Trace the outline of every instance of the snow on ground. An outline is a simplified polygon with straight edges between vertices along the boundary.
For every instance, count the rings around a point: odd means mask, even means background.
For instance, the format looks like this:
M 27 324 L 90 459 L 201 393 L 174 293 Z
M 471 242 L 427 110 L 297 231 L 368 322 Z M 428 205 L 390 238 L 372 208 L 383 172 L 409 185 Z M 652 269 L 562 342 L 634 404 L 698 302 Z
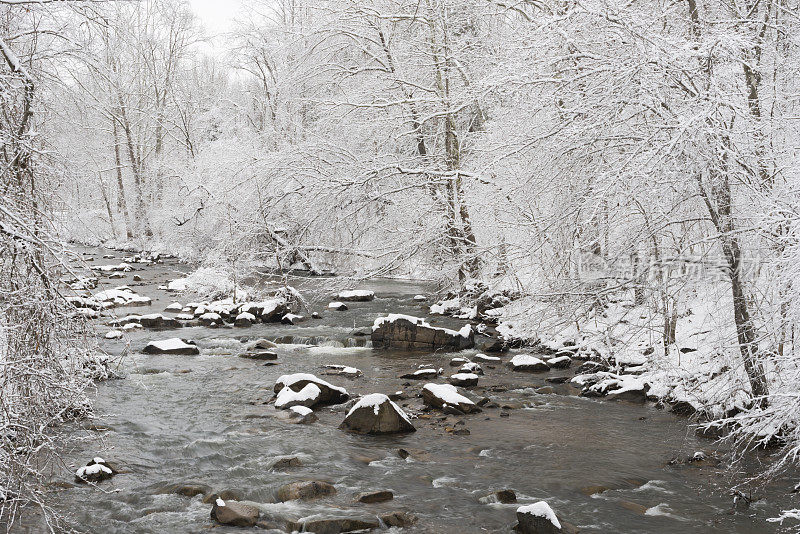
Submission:
M 227 297 L 235 293 L 238 300 L 243 300 L 247 298 L 247 291 L 235 285 L 230 273 L 222 270 L 209 267 L 201 267 L 185 277 L 173 280 L 166 287 L 172 291 L 190 291 L 196 293 L 202 297 L 208 299 L 215 299 Z
M 680 303 L 675 343 L 665 352 L 662 341 L 664 317 L 654 313 L 646 306 L 634 306 L 632 293 L 620 296 L 603 306 L 589 311 L 570 311 L 532 297 L 524 297 L 502 308 L 498 332 L 508 339 L 524 339 L 556 352 L 564 350 L 609 363 L 616 377 L 608 380 L 620 380 L 619 375 L 626 371 L 635 370 L 638 376 L 637 381 L 623 386 L 640 387 L 644 382 L 650 386 L 648 394 L 671 403 L 682 402 L 712 417 L 719 417 L 732 410 L 743 407 L 748 397 L 749 386 L 738 349 L 729 286 L 708 284 L 694 290 L 693 299 Z

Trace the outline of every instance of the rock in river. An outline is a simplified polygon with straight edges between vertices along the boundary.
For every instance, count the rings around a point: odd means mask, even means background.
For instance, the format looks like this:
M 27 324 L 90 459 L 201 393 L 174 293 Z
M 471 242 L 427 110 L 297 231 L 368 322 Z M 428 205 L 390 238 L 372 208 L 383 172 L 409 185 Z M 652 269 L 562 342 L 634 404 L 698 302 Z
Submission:
M 142 352 L 148 354 L 173 354 L 194 355 L 199 354 L 199 349 L 194 341 L 177 338 L 171 338 L 166 340 L 152 341 L 146 345 Z
M 350 302 L 359 302 L 372 301 L 375 296 L 373 291 L 365 290 L 349 290 L 347 291 L 343 291 L 338 294 L 337 297 L 339 301 Z
M 224 501 L 220 498 L 217 498 L 212 506 L 211 517 L 221 524 L 242 527 L 254 527 L 260 514 L 259 509 L 254 506 L 234 501 Z
M 306 480 L 308 481 L 300 481 L 280 486 L 277 491 L 276 497 L 279 502 L 284 502 L 292 500 L 309 500 L 336 494 L 336 489 L 332 484 L 322 481 Z
M 349 399 L 349 395 L 345 389 L 340 387 L 335 386 L 311 374 L 305 373 L 297 373 L 293 374 L 280 376 L 277 380 L 274 387 L 274 391 L 277 395 L 283 388 L 290 388 L 293 392 L 298 392 L 311 382 L 321 390 L 317 401 L 318 404 L 339 404 L 345 402 Z
M 407 350 L 424 350 L 435 351 L 440 349 L 459 350 L 474 347 L 474 332 L 471 325 L 466 325 L 457 331 L 449 329 L 433 327 L 421 318 L 406 315 L 390 314 L 390 315 L 376 319 L 373 325 L 371 340 L 374 348 L 397 348 Z
M 362 518 L 351 518 L 305 519 L 298 522 L 289 522 L 287 526 L 290 531 L 295 532 L 303 532 L 321 534 L 336 534 L 352 532 L 364 532 L 379 528 L 379 522 L 373 518 L 366 517 Z
M 383 434 L 407 432 L 412 432 L 416 429 L 401 408 L 394 403 L 385 394 L 375 393 L 363 397 L 351 408 L 339 428 L 351 432 L 362 434 Z
M 455 386 L 448 384 L 438 384 L 430 383 L 423 386 L 422 390 L 423 402 L 427 405 L 439 409 L 443 409 L 445 405 L 454 407 L 464 413 L 477 412 L 481 410 L 476 406 L 474 402 L 460 394 Z
M 95 457 L 84 466 L 78 469 L 75 474 L 75 481 L 81 483 L 94 483 L 109 479 L 116 473 L 113 469 L 103 458 Z
M 478 374 L 466 373 L 458 373 L 450 376 L 448 381 L 455 386 L 466 387 L 470 387 L 477 386 L 479 378 Z
M 321 393 L 321 389 L 315 384 L 309 382 L 297 392 L 288 387 L 281 389 L 278 393 L 275 403 L 276 409 L 288 409 L 297 406 L 301 406 L 309 408 L 318 403 Z
M 514 530 L 521 534 L 558 534 L 562 533 L 562 525 L 550 506 L 545 501 L 540 501 L 532 504 L 519 507 L 516 512 L 518 523 Z
M 370 504 L 384 502 L 388 501 L 393 499 L 393 492 L 386 490 L 381 491 L 367 492 L 357 494 L 354 499 L 358 502 Z
M 550 368 L 547 363 L 542 360 L 531 355 L 520 354 L 513 357 L 509 363 L 509 364 L 514 371 L 533 372 L 541 372 L 548 371 Z

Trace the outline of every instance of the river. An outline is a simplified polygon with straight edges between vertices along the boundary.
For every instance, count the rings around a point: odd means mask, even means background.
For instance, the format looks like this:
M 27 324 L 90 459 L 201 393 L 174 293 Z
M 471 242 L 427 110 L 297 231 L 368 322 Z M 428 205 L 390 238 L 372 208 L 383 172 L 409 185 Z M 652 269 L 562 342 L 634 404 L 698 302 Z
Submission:
M 696 437 L 686 419 L 649 406 L 582 398 L 568 385 L 554 385 L 555 394 L 536 394 L 550 374 L 514 373 L 502 365 L 488 368 L 473 392 L 507 407 L 461 417 L 432 412 L 432 418 L 414 418 L 417 433 L 386 437 L 350 435 L 337 428 L 346 413 L 338 407 L 316 409 L 320 421 L 307 425 L 291 425 L 276 417 L 274 408 L 266 403 L 278 375 L 310 371 L 355 394 L 406 392 L 409 398 L 399 403 L 411 414 L 421 414 L 420 383 L 397 378 L 425 363 L 446 369 L 453 354 L 419 354 L 332 345 L 358 331 L 369 333 L 374 318 L 390 312 L 426 316 L 426 308 L 411 297 L 430 290 L 424 283 L 378 280 L 357 286 L 377 293 L 373 302 L 353 303 L 345 313 L 325 310 L 333 279 L 319 278 L 292 282 L 315 301 L 324 318 L 296 325 L 262 324 L 247 328 L 190 327 L 162 332 L 143 329 L 128 332 L 129 352 L 123 363 L 124 379 L 100 383 L 92 394 L 97 418 L 68 432 L 82 439 L 67 452 L 66 467 L 54 477 L 53 495 L 56 508 L 67 514 L 69 524 L 80 531 L 98 533 L 158 533 L 203 532 L 214 525 L 201 498 L 159 492 L 168 483 L 194 481 L 210 485 L 214 490 L 233 489 L 262 508 L 263 513 L 281 517 L 372 516 L 397 509 L 413 513 L 419 520 L 403 532 L 452 533 L 510 532 L 518 505 L 486 504 L 479 499 L 497 489 L 513 488 L 521 504 L 545 499 L 559 515 L 585 532 L 622 533 L 765 533 L 781 531 L 779 525 L 764 520 L 793 505 L 788 478 L 756 491 L 760 498 L 747 511 L 733 512 L 729 486 L 746 475 L 721 467 L 666 466 L 671 457 L 716 451 L 713 442 Z M 102 288 L 125 284 L 152 299 L 152 306 L 113 310 L 114 314 L 162 312 L 169 303 L 188 299 L 156 288 L 189 269 L 173 260 L 163 264 L 141 267 L 119 280 L 102 279 Z M 274 492 L 281 484 L 304 479 L 325 479 L 337 486 L 337 496 L 308 503 L 274 504 Z M 72 484 L 71 470 L 97 455 L 119 464 L 125 471 L 96 488 Z M 274 338 L 292 336 L 295 343 L 280 344 L 278 365 L 238 358 L 244 347 L 241 339 Z M 148 341 L 177 336 L 195 340 L 202 351 L 199 356 L 144 355 L 140 351 Z M 394 500 L 380 504 L 354 504 L 353 493 L 386 489 L 393 491 Z M 363 376 L 355 379 L 322 375 L 325 364 L 343 364 L 363 370 Z M 101 249 L 79 249 L 90 253 L 96 264 L 118 263 L 124 254 Z M 303 466 L 279 470 L 269 468 L 278 457 L 299 456 Z M 126 351 L 126 341 L 101 339 L 102 348 L 115 357 Z M 758 458 L 753 457 L 736 468 L 757 472 Z M 106 331 L 107 318 L 96 320 L 100 334 Z M 240 528 L 216 527 L 214 532 L 241 532 Z M 406 461 L 397 454 L 400 447 L 412 453 Z M 39 532 L 41 527 L 29 522 L 24 531 Z M 457 324 L 445 319 L 429 318 L 439 324 Z M 302 344 L 313 337 L 318 346 Z M 116 259 L 101 259 L 102 254 L 113 254 Z M 592 486 L 608 488 L 593 494 Z M 470 430 L 455 435 L 452 428 Z

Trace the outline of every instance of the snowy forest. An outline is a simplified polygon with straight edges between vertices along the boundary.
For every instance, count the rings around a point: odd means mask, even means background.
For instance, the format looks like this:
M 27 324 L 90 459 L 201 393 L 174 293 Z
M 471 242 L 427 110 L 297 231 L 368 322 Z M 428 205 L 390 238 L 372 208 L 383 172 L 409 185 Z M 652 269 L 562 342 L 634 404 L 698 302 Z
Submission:
M 188 0 L 0 0 L 0 525 L 9 532 L 192 532 L 221 525 L 279 532 L 578 532 L 800 532 L 800 346 L 793 345 L 800 316 L 800 112 L 800 3 L 785 0 L 244 0 L 232 9 L 227 31 L 214 31 Z

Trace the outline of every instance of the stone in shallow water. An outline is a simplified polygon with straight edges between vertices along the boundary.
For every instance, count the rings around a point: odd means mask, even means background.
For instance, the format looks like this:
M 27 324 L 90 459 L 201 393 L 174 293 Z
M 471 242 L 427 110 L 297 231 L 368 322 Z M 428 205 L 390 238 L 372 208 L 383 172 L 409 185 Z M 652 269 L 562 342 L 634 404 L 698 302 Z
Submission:
M 319 519 L 310 519 L 299 522 L 290 522 L 287 526 L 290 531 L 307 532 L 312 532 L 318 534 L 337 534 L 351 532 L 363 532 L 379 528 L 379 522 L 373 518 L 341 518 Z
M 221 524 L 242 527 L 254 527 L 260 515 L 259 509 L 254 506 L 234 501 L 224 501 L 223 499 L 217 498 L 212 506 L 211 517 Z
M 478 385 L 479 376 L 477 374 L 467 373 L 456 373 L 458 374 L 451 375 L 448 380 L 451 384 L 455 386 L 466 387 L 472 387 Z
M 310 500 L 322 497 L 336 495 L 336 489 L 332 484 L 322 481 L 308 480 L 306 481 L 299 481 L 284 485 L 278 488 L 276 495 L 277 501 L 284 502 L 294 500 Z
M 480 408 L 477 407 L 474 402 L 460 394 L 455 386 L 448 384 L 436 384 L 430 383 L 423 386 L 422 392 L 423 402 L 427 405 L 435 408 L 442 409 L 447 405 L 456 408 L 464 413 L 480 412 Z
M 78 469 L 75 474 L 75 481 L 79 483 L 95 483 L 109 479 L 116 474 L 114 469 L 103 458 L 95 457 L 84 466 Z
M 367 290 L 349 290 L 347 291 L 343 291 L 338 294 L 336 298 L 340 301 L 351 302 L 359 302 L 372 301 L 375 297 L 374 292 Z
M 255 360 L 268 361 L 272 361 L 277 360 L 278 356 L 277 353 L 270 351 L 249 351 L 239 355 L 240 358 L 251 359 Z
M 271 469 L 275 470 L 295 467 L 299 467 L 302 465 L 302 461 L 296 456 L 280 458 L 272 464 Z
M 375 393 L 361 398 L 350 410 L 339 428 L 350 432 L 362 434 L 383 434 L 409 432 L 415 432 L 415 428 L 402 409 L 389 399 L 386 395 Z
M 142 352 L 148 354 L 173 354 L 194 355 L 199 354 L 199 350 L 194 341 L 178 338 L 171 338 L 166 340 L 152 341 L 146 345 Z
M 160 494 L 176 494 L 188 497 L 193 497 L 199 495 L 206 495 L 211 493 L 212 489 L 209 485 L 199 482 L 182 482 L 178 483 L 173 483 L 162 487 L 155 493 Z
M 550 368 L 547 363 L 542 360 L 531 355 L 523 354 L 514 356 L 510 361 L 509 364 L 514 371 L 531 372 L 541 372 L 548 371 Z
M 355 496 L 355 500 L 358 502 L 370 504 L 375 503 L 385 502 L 393 499 L 393 492 L 386 490 L 381 491 L 367 492 L 360 493 Z
M 470 325 L 466 325 L 458 331 L 442 328 L 433 327 L 423 319 L 411 316 L 395 314 L 390 315 L 376 319 L 373 325 L 371 340 L 374 348 L 395 348 L 407 350 L 425 350 L 434 351 L 440 349 L 460 350 L 474 347 L 474 332 Z

